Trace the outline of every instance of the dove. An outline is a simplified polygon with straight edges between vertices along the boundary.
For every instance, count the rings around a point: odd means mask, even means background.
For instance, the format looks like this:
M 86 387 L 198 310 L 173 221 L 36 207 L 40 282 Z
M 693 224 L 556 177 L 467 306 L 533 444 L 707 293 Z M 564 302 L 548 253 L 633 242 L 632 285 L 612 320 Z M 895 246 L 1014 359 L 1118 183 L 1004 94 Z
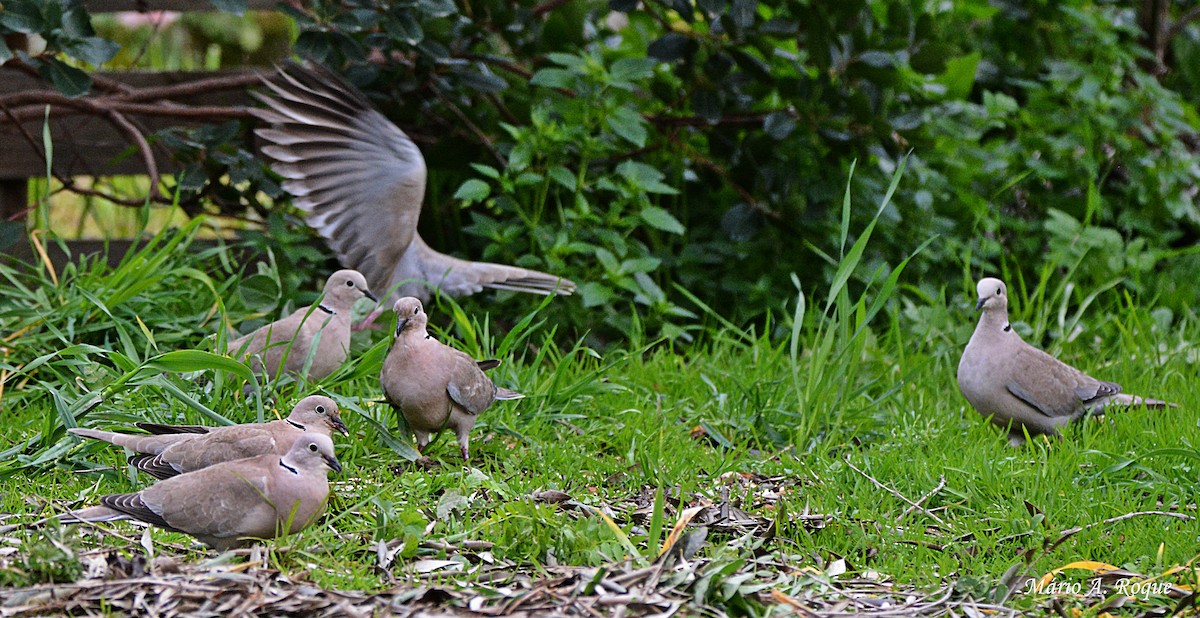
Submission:
M 281 368 L 288 373 L 301 374 L 311 358 L 307 374 L 309 379 L 320 380 L 337 370 L 347 359 L 351 336 L 351 310 L 356 301 L 363 297 L 378 301 L 371 292 L 362 274 L 353 270 L 339 270 L 328 278 L 319 304 L 298 309 L 288 316 L 259 328 L 229 343 L 227 348 L 238 360 L 250 356 L 256 372 L 277 377 Z
M 419 299 L 412 297 L 402 297 L 394 303 L 393 309 L 398 315 L 395 338 L 384 361 L 380 379 L 386 399 L 399 411 L 416 437 L 418 451 L 423 450 L 428 444 L 432 435 L 448 428 L 455 433 L 464 461 L 469 461 L 469 434 L 478 416 L 496 400 L 520 399 L 524 395 L 508 389 L 498 387 L 483 373 L 483 369 L 497 366 L 499 361 L 476 361 L 466 354 L 434 339 L 426 332 L 427 316 Z
M 1059 428 L 1088 414 L 1102 412 L 1106 407 L 1139 405 L 1158 408 L 1176 405 L 1163 401 L 1122 393 L 1120 384 L 1098 380 L 1023 341 L 1010 325 L 1007 312 L 1007 291 L 1004 282 L 994 278 L 984 278 L 977 283 L 978 301 L 975 308 L 983 310 L 979 322 L 961 357 L 957 372 L 957 381 L 962 394 L 978 412 L 1009 432 L 1010 445 L 1018 446 L 1024 442 L 1024 435 L 1059 435 Z
M 557 276 L 517 267 L 461 260 L 432 250 L 416 231 L 426 187 L 426 166 L 422 153 L 403 131 L 382 115 L 362 93 L 325 67 L 311 63 L 303 66 L 292 64 L 281 67 L 273 77 L 262 79 L 270 92 L 254 94 L 267 108 L 252 109 L 250 113 L 267 126 L 255 130 L 264 143 L 261 151 L 275 173 L 283 177 L 283 188 L 293 196 L 293 204 L 306 213 L 306 221 L 323 236 L 342 264 L 362 272 L 374 290 L 389 290 L 388 300 L 408 295 L 429 301 L 433 287 L 450 296 L 466 296 L 487 288 L 541 294 L 573 294 L 574 282 Z M 383 305 L 366 320 L 371 322 L 387 305 Z
M 137 427 L 147 431 L 152 435 L 136 435 L 82 428 L 68 429 L 73 435 L 100 440 L 124 447 L 141 454 L 130 457 L 129 463 L 160 480 L 227 461 L 268 454 L 283 455 L 289 451 L 297 439 L 308 431 L 330 437 L 334 431 L 349 435 L 348 429 L 341 419 L 337 406 L 332 399 L 322 396 L 308 396 L 298 403 L 287 418 L 259 424 L 248 424 L 217 427 L 163 425 L 151 423 L 136 423 Z
M 136 493 L 107 495 L 100 499 L 100 505 L 70 512 L 59 518 L 64 523 L 135 520 L 190 535 L 221 552 L 241 545 L 245 539 L 270 539 L 284 531 L 293 534 L 303 530 L 323 512 L 329 492 L 327 471 L 341 472 L 342 467 L 334 455 L 333 444 L 328 436 L 308 431 L 299 437 L 285 455 L 270 454 L 221 463 L 164 480 Z

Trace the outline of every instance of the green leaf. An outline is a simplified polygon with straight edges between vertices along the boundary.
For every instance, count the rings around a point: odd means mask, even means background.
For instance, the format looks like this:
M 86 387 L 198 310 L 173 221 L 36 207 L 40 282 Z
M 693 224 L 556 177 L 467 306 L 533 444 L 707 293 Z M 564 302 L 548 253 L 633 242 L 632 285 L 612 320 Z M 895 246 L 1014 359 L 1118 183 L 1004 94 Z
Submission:
M 577 69 L 583 68 L 586 63 L 586 59 L 577 55 L 558 52 L 550 53 L 546 56 L 550 61 L 565 67 Z
M 608 273 L 618 273 L 620 270 L 620 266 L 616 258 L 609 250 L 602 248 L 596 248 L 595 255 L 598 260 Z
M 621 137 L 640 148 L 644 147 L 647 136 L 646 121 L 639 113 L 629 107 L 623 106 L 613 110 L 607 119 L 607 123 L 611 129 Z
M 176 181 L 180 189 L 188 191 L 197 191 L 204 187 L 207 177 L 202 167 L 198 164 L 193 164 L 181 170 L 176 175 Z
M 536 72 L 530 81 L 531 85 L 553 88 L 558 88 L 569 89 L 574 87 L 575 83 L 575 74 L 568 70 L 555 68 L 545 68 Z
M 76 98 L 85 94 L 90 90 L 92 83 L 91 77 L 82 70 L 72 67 L 53 57 L 41 59 L 39 66 L 39 73 L 61 93 L 70 98 Z
M 681 235 L 685 233 L 686 229 L 677 219 L 663 208 L 655 206 L 648 206 L 641 211 L 641 218 L 651 227 L 671 233 Z
M 242 279 L 238 286 L 237 292 L 246 306 L 257 311 L 269 311 L 275 309 L 278 305 L 281 291 L 276 280 L 269 276 L 259 273 Z
M 442 18 L 457 14 L 458 10 L 453 0 L 419 0 L 416 5 L 417 9 L 422 13 L 427 16 L 435 18 Z
M 661 259 L 654 257 L 648 256 L 639 258 L 624 260 L 620 266 L 620 271 L 625 274 L 636 273 L 644 273 L 656 270 L 661 264 Z
M 888 68 L 897 65 L 895 54 L 889 52 L 879 51 L 868 51 L 858 55 L 857 60 L 873 68 Z
M 470 167 L 480 174 L 489 178 L 496 179 L 500 179 L 500 174 L 498 170 L 493 167 L 481 164 L 471 163 Z
M 0 10 L 0 25 L 19 33 L 37 33 L 46 29 L 46 24 L 42 13 L 37 4 L 38 0 L 33 1 L 27 0 L 6 0 Z
M 415 45 L 421 42 L 424 38 L 424 32 L 421 25 L 411 14 L 405 12 L 392 15 L 385 21 L 384 26 L 388 35 L 397 40 L 403 41 L 410 45 Z
M 141 367 L 176 373 L 215 370 L 231 373 L 252 382 L 254 377 L 249 367 L 242 363 L 225 356 L 199 350 L 176 350 L 148 359 Z
M 950 99 L 964 99 L 969 96 L 975 82 L 978 66 L 981 60 L 981 55 L 979 51 L 947 61 L 945 71 L 935 80 L 946 87 L 946 97 Z
M 79 60 L 98 66 L 112 59 L 120 50 L 120 45 L 114 42 L 101 37 L 93 36 L 87 38 L 76 39 L 62 49 L 68 55 Z
M 552 179 L 565 188 L 570 191 L 575 191 L 577 186 L 577 180 L 576 176 L 563 166 L 556 166 L 548 170 L 548 174 Z
M 91 18 L 82 2 L 63 3 L 61 14 L 57 16 L 63 32 L 67 38 L 75 39 L 94 36 L 95 32 L 91 25 Z M 56 14 L 46 14 L 47 21 L 53 25 Z
M 485 70 L 467 71 L 458 74 L 459 78 L 461 84 L 472 90 L 486 94 L 494 94 L 502 92 L 508 88 L 508 83 L 502 78 L 492 73 Z
M 651 76 L 655 65 L 655 61 L 649 58 L 641 57 L 633 57 L 619 59 L 613 63 L 609 70 L 610 79 L 621 81 L 635 81 L 647 78 Z
M 651 43 L 647 49 L 648 55 L 662 62 L 672 62 L 685 59 L 690 59 L 696 52 L 699 46 L 695 41 L 680 33 L 671 31 Z
M 478 179 L 467 179 L 458 189 L 453 197 L 458 200 L 463 200 L 469 202 L 478 202 L 484 200 L 489 196 L 491 189 L 490 185 L 483 181 Z
M 598 282 L 587 282 L 577 287 L 577 292 L 580 296 L 582 301 L 583 307 L 589 308 L 606 305 L 614 299 L 616 295 L 612 289 L 605 285 Z
M 767 135 L 776 140 L 782 140 L 789 136 L 795 129 L 797 125 L 796 121 L 786 112 L 773 112 L 764 119 L 764 124 L 763 128 Z
M 731 6 L 729 14 L 738 28 L 745 29 L 750 28 L 754 23 L 757 12 L 757 7 L 758 3 L 754 0 L 733 0 Z

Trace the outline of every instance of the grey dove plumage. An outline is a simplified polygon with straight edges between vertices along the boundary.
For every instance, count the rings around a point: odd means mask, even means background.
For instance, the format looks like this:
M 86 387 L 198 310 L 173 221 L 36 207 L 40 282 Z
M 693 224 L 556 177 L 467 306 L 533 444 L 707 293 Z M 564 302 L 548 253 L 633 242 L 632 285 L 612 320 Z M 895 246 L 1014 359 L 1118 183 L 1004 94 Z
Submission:
M 323 396 L 310 396 L 301 400 L 293 409 L 287 418 L 263 423 L 214 427 L 165 425 L 150 423 L 136 423 L 138 427 L 151 433 L 147 435 L 127 434 L 83 428 L 73 428 L 69 430 L 74 435 L 100 440 L 124 447 L 141 454 L 130 457 L 128 462 L 158 479 L 164 479 L 224 462 L 243 458 L 269 454 L 284 455 L 298 439 L 308 431 L 330 437 L 335 430 L 345 435 L 349 433 L 333 400 Z
M 420 151 L 404 132 L 375 109 L 364 95 L 328 69 L 312 63 L 302 67 L 291 63 L 263 82 L 271 92 L 254 95 L 267 106 L 250 112 L 268 126 L 255 131 L 265 143 L 261 150 L 275 172 L 284 178 L 283 186 L 294 198 L 293 203 L 307 214 L 307 222 L 323 236 L 342 264 L 363 272 L 373 289 L 389 291 L 388 300 L 407 295 L 429 300 L 432 286 L 453 297 L 474 294 L 486 288 L 543 294 L 572 294 L 576 284 L 557 276 L 518 267 L 462 260 L 433 251 L 416 232 L 426 186 L 426 164 Z
M 483 369 L 497 366 L 499 361 L 476 361 L 465 353 L 437 341 L 427 333 L 427 316 L 419 299 L 405 296 L 395 302 L 393 309 L 398 315 L 395 338 L 384 361 L 380 379 L 386 399 L 397 408 L 416 437 L 418 450 L 423 450 L 428 444 L 432 435 L 448 428 L 455 433 L 464 460 L 469 460 L 469 434 L 479 415 L 495 401 L 523 398 L 520 393 L 497 386 L 483 373 Z
M 65 523 L 135 520 L 191 535 L 209 546 L 222 551 L 238 546 L 248 539 L 272 539 L 282 531 L 292 534 L 303 530 L 323 512 L 329 492 L 327 470 L 340 472 L 342 468 L 334 454 L 332 441 L 325 434 L 303 433 L 285 455 L 265 455 L 218 464 L 161 481 L 137 493 L 106 495 L 100 499 L 101 505 L 70 512 L 59 518 Z
M 299 375 L 308 363 L 308 378 L 314 380 L 323 379 L 341 367 L 348 355 L 351 336 L 351 310 L 356 301 L 364 297 L 377 301 L 362 274 L 353 270 L 338 270 L 327 279 L 320 302 L 315 306 L 304 307 L 279 320 L 263 326 L 229 343 L 227 349 L 239 359 L 249 357 L 255 371 L 271 377 L 279 375 L 280 370 Z
M 1100 412 L 1110 406 L 1131 406 L 1164 407 L 1176 405 L 1163 401 L 1122 393 L 1120 384 L 1095 379 L 1022 340 L 1009 324 L 1007 288 L 1003 282 L 994 278 L 983 278 L 977 285 L 978 300 L 976 308 L 983 311 L 978 324 L 961 357 L 957 372 L 957 381 L 962 394 L 978 412 L 1009 432 L 1010 444 L 1021 445 L 1025 435 L 1058 435 L 1060 427 L 1087 414 Z

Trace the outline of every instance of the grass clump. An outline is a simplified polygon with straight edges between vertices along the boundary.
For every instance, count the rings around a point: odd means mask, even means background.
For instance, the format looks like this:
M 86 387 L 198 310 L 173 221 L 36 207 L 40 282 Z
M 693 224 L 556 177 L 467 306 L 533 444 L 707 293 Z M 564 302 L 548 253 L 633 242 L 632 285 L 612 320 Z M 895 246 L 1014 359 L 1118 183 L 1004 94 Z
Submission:
M 74 582 L 84 574 L 84 568 L 77 556 L 68 532 L 60 528 L 24 534 L 14 551 L 0 555 L 0 587 L 20 587 L 43 583 Z
M 964 402 L 954 383 L 955 366 L 976 319 L 969 279 L 931 294 L 903 284 L 902 264 L 865 273 L 860 259 L 872 227 L 852 238 L 846 228 L 833 289 L 817 294 L 798 292 L 787 314 L 756 331 L 721 323 L 685 349 L 663 344 L 601 350 L 561 342 L 567 330 L 546 323 L 533 308 L 505 333 L 492 332 L 490 316 L 469 316 L 450 300 L 430 305 L 434 333 L 477 356 L 504 360 L 492 377 L 529 395 L 524 401 L 498 403 L 481 416 L 472 440 L 474 460 L 465 466 L 444 436 L 428 452 L 439 464 L 428 470 L 406 462 L 414 454 L 379 392 L 378 371 L 389 333 L 356 333 L 354 361 L 316 385 L 284 380 L 271 386 L 275 403 L 243 396 L 240 364 L 198 351 L 181 357 L 166 346 L 201 347 L 216 325 L 262 311 L 227 301 L 239 278 L 216 254 L 174 258 L 157 266 L 158 284 L 127 294 L 121 306 L 73 299 L 51 312 L 27 298 L 105 299 L 100 275 L 80 277 L 72 290 L 28 272 L 4 276 L 25 286 L 26 305 L 0 316 L 4 331 L 24 330 L 32 338 L 5 358 L 3 445 L 0 509 L 23 521 L 142 486 L 111 448 L 79 445 L 61 430 L 80 419 L 122 425 L 138 420 L 187 423 L 248 422 L 280 414 L 301 397 L 318 390 L 335 396 L 354 435 L 336 445 L 346 473 L 334 480 L 329 512 L 318 525 L 270 545 L 269 566 L 328 588 L 379 593 L 401 587 L 467 590 L 462 578 L 577 577 L 578 594 L 593 594 L 613 577 L 661 568 L 652 592 L 675 591 L 696 610 L 758 615 L 881 582 L 896 590 L 937 592 L 952 601 L 1002 604 L 1015 611 L 1045 611 L 1054 603 L 1089 609 L 1098 599 L 1022 593 L 1023 583 L 1079 562 L 1102 563 L 1183 586 L 1194 580 L 1199 428 L 1192 412 L 1200 403 L 1193 378 L 1200 327 L 1194 316 L 1166 315 L 1111 287 L 1083 290 L 1049 278 L 1035 295 L 1015 292 L 1014 325 L 1058 350 L 1066 361 L 1138 393 L 1171 399 L 1182 407 L 1163 411 L 1133 409 L 1072 425 L 1062 440 L 1039 439 L 1017 450 Z M 114 524 L 79 529 L 81 546 L 150 552 Z M 205 273 L 207 281 L 170 317 L 153 300 L 167 282 L 200 281 L 190 270 Z M 153 529 L 146 544 L 200 562 L 206 554 L 183 535 Z M 720 323 L 720 312 L 697 303 L 698 316 Z M 30 474 L 36 480 L 37 508 L 20 497 L 30 492 Z M 1146 610 L 1168 603 L 1158 597 L 1139 601 Z M 105 329 L 71 329 L 66 325 L 109 323 Z M 1076 577 L 1075 566 L 1054 577 Z

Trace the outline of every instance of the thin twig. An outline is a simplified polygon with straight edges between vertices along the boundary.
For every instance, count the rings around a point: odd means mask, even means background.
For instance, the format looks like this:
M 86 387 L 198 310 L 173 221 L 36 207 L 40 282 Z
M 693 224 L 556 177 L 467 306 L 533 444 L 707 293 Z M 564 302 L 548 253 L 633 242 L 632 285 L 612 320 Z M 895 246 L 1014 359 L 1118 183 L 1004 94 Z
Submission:
M 1059 537 L 1044 548 L 1045 553 L 1049 553 L 1059 545 L 1071 537 L 1078 533 L 1098 526 L 1111 524 L 1136 517 L 1156 515 L 1175 518 L 1187 521 L 1195 519 L 1195 517 L 1181 513 L 1177 513 L 1168 511 L 1140 511 L 1127 513 L 1083 526 L 1070 528 L 1061 532 Z
M 940 525 L 945 526 L 945 522 L 928 510 L 920 506 L 897 491 L 883 484 L 853 465 L 848 457 L 844 459 L 845 463 L 855 471 L 869 480 L 878 487 L 890 493 L 913 507 L 921 510 L 921 511 Z
M 1183 28 L 1190 22 L 1200 18 L 1200 4 L 1188 10 L 1172 23 L 1170 27 L 1166 29 L 1163 39 L 1158 43 L 1164 51 L 1166 47 L 1173 38 L 1182 32 Z
M 157 199 L 162 195 L 159 189 L 160 177 L 156 159 L 150 145 L 140 130 L 135 126 L 121 113 L 114 111 L 110 111 L 106 114 L 110 121 L 124 132 L 129 140 L 135 144 L 141 156 L 148 175 L 150 179 L 149 188 L 149 199 Z
M 505 160 L 500 154 L 493 143 L 481 129 L 467 117 L 465 113 L 453 102 L 446 97 L 439 91 L 435 89 L 437 96 L 468 129 L 493 157 L 501 168 L 505 165 Z
M 917 500 L 916 504 L 912 505 L 902 513 L 900 517 L 897 518 L 897 522 L 902 519 L 938 492 L 945 487 L 946 483 L 944 475 L 940 475 L 939 482 L 935 488 Z

